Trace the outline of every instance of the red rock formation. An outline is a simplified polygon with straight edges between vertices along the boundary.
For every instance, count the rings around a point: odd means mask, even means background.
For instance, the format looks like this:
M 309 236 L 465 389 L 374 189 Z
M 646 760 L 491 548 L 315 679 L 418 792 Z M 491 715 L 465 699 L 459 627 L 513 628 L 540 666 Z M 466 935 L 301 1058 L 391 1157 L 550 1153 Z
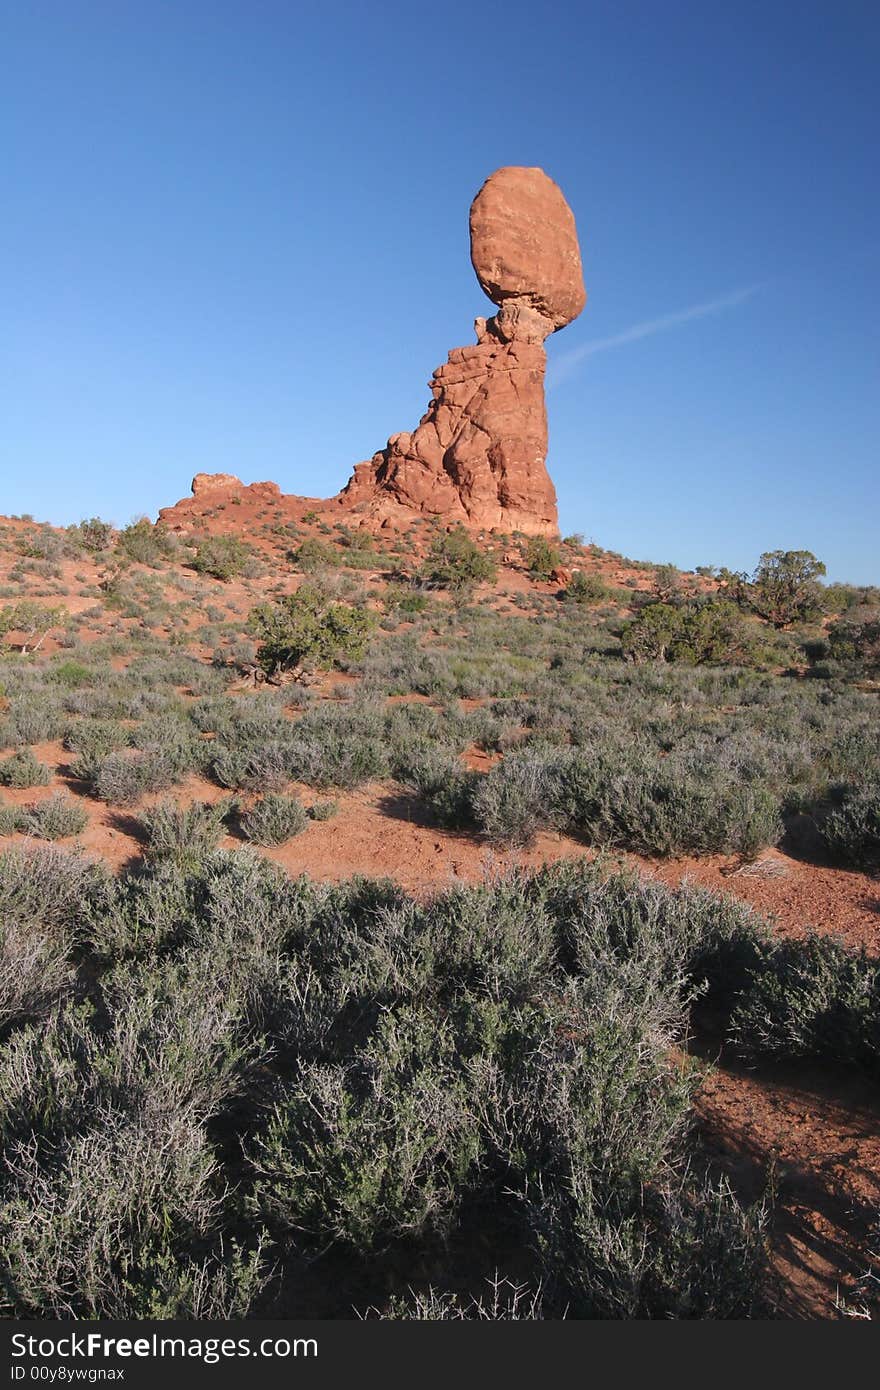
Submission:
M 341 506 L 388 517 L 402 506 L 474 527 L 553 535 L 558 529 L 555 491 L 546 469 L 547 427 L 544 393 L 545 338 L 577 316 L 586 300 L 573 215 L 557 185 L 540 168 L 501 168 L 484 183 L 470 210 L 471 257 L 480 285 L 500 310 L 491 320 L 476 319 L 477 345 L 451 350 L 446 363 L 435 371 L 430 385 L 433 399 L 415 432 L 398 433 L 369 461 L 356 466 L 352 478 L 336 499 Z
M 237 476 L 225 473 L 210 474 L 202 472 L 195 475 L 191 484 L 192 495 L 196 497 L 205 493 L 243 487 L 241 481 Z

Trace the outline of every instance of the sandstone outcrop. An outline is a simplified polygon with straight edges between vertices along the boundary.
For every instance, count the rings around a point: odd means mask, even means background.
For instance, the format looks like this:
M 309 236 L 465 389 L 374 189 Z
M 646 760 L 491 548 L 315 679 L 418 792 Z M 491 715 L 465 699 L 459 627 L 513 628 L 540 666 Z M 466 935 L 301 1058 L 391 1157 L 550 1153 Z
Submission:
M 225 473 L 210 474 L 202 472 L 195 475 L 191 484 L 192 495 L 197 497 L 207 492 L 219 491 L 243 487 L 241 481 L 237 476 Z
M 559 187 L 539 168 L 508 167 L 491 174 L 475 198 L 470 211 L 471 258 L 479 283 L 499 310 L 492 318 L 475 320 L 477 344 L 454 349 L 429 383 L 433 399 L 415 431 L 394 434 L 383 449 L 357 468 L 336 501 L 342 506 L 380 516 L 392 515 L 401 506 L 472 527 L 552 535 L 558 528 L 555 491 L 545 466 L 548 442 L 544 386 L 546 359 L 543 340 L 578 316 L 586 300 L 574 218 Z

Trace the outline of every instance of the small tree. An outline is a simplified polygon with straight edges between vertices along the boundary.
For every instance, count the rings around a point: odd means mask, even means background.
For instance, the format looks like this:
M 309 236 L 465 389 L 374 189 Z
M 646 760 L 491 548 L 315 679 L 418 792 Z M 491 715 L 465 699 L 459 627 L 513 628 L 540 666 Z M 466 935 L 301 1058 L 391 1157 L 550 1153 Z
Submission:
M 527 569 L 532 576 L 539 579 L 549 579 L 553 571 L 560 566 L 560 555 L 557 547 L 553 545 L 544 536 L 532 536 L 527 543 L 525 557 Z
M 848 669 L 856 676 L 880 676 L 880 609 L 856 609 L 852 614 L 840 619 L 828 629 L 828 652 L 832 659 Z
M 251 554 L 251 548 L 236 536 L 228 535 L 221 535 L 206 538 L 196 543 L 196 553 L 191 563 L 195 570 L 225 582 L 242 573 Z
M 328 601 L 315 585 L 303 585 L 296 593 L 285 596 L 277 605 L 263 604 L 252 610 L 248 622 L 249 630 L 262 641 L 256 656 L 260 666 L 270 674 L 299 667 L 306 661 L 328 670 L 344 659 L 357 659 L 363 655 L 376 622 L 376 616 L 367 609 Z
M 622 632 L 621 641 L 624 657 L 637 663 L 648 660 L 666 660 L 668 650 L 677 630 L 677 611 L 672 605 L 661 603 L 652 603 L 643 608 L 633 620 L 625 625 Z
M 664 660 L 692 665 L 743 662 L 753 653 L 747 629 L 747 621 L 733 603 L 724 599 L 711 599 L 706 601 L 694 601 L 678 606 L 660 603 L 649 604 L 624 628 L 621 639 L 624 655 L 633 661 Z
M 651 592 L 656 599 L 663 603 L 671 603 L 681 594 L 681 574 L 673 564 L 663 564 L 655 567 Z
M 32 600 L 22 600 L 14 605 L 5 607 L 0 612 L 0 633 L 5 634 L 14 631 L 24 634 L 26 639 L 22 646 L 23 653 L 38 650 L 51 630 L 62 625 L 68 617 L 67 611 L 61 606 L 47 607 Z
M 575 571 L 563 596 L 568 600 L 572 600 L 583 605 L 592 605 L 607 600 L 611 597 L 611 592 L 604 582 L 598 575 L 586 573 L 582 571 Z
M 97 517 L 82 520 L 77 526 L 68 528 L 74 540 L 78 541 L 84 550 L 94 553 L 106 549 L 112 540 L 113 532 L 113 526 Z
M 469 590 L 481 582 L 494 580 L 497 572 L 493 559 L 479 547 L 461 526 L 453 531 L 437 537 L 432 545 L 422 571 L 422 577 L 430 584 L 455 591 Z
M 779 629 L 785 628 L 796 622 L 805 622 L 819 615 L 823 608 L 823 590 L 817 579 L 826 573 L 826 566 L 809 551 L 779 551 L 763 553 L 745 596 L 753 611 Z

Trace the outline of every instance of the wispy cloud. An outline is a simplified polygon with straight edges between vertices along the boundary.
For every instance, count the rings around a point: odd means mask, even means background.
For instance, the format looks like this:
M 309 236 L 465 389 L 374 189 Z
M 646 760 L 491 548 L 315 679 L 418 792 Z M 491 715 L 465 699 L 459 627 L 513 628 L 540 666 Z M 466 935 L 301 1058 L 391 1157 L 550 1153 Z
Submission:
M 716 314 L 735 307 L 747 301 L 762 287 L 759 282 L 708 301 L 650 320 L 646 320 L 612 336 L 587 342 L 561 355 L 552 362 L 548 371 L 548 386 L 554 386 L 571 376 L 577 366 L 588 357 L 607 350 L 620 347 L 689 322 Z

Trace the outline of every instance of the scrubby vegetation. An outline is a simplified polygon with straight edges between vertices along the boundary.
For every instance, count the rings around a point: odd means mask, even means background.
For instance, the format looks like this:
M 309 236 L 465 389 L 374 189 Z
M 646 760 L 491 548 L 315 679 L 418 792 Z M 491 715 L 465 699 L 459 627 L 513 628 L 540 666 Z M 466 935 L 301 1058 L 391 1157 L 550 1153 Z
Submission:
M 711 1024 L 713 1041 L 751 1064 L 809 1059 L 878 1076 L 877 964 L 825 936 L 781 941 L 745 907 L 700 892 L 649 886 L 600 862 L 510 876 L 416 900 L 386 881 L 320 886 L 271 866 L 332 840 L 336 808 L 417 821 L 434 847 L 512 854 L 548 830 L 596 849 L 650 856 L 727 854 L 747 862 L 769 845 L 873 874 L 880 865 L 877 593 L 819 584 L 820 564 L 804 552 L 767 554 L 753 578 L 629 563 L 571 537 L 556 545 L 422 528 L 403 540 L 313 521 L 281 526 L 269 516 L 249 548 L 211 535 L 190 543 L 144 520 L 117 533 L 96 518 L 66 532 L 20 524 L 7 544 L 3 624 L 10 636 L 0 667 L 0 980 L 0 1115 L 7 1159 L 0 1172 L 3 1311 L 22 1316 L 290 1316 L 292 1311 L 398 1317 L 735 1317 L 761 1312 L 767 1210 L 740 1204 L 692 1130 L 696 1067 L 685 1059 L 689 1035 Z M 111 878 L 75 850 L 88 824 L 118 833 L 130 866 Z M 270 583 L 258 546 L 274 546 Z
M 693 889 L 670 890 L 600 866 L 567 865 L 415 902 L 390 883 L 362 880 L 327 888 L 292 879 L 248 851 L 210 852 L 205 807 L 185 823 L 162 812 L 148 823 L 154 855 L 147 871 L 117 879 L 60 850 L 13 850 L 0 857 L 0 1018 L 0 1086 L 6 1158 L 0 1188 L 4 1312 L 22 1317 L 88 1317 L 286 1315 L 292 1306 L 347 1314 L 356 1288 L 367 1306 L 398 1317 L 426 1259 L 479 1302 L 487 1274 L 468 1239 L 474 1220 L 492 1240 L 491 1260 L 527 1268 L 544 1316 L 723 1318 L 760 1312 L 767 1212 L 743 1207 L 703 1158 L 689 1123 L 697 1072 L 675 1057 L 692 1009 L 709 1005 L 725 1020 L 731 1046 L 748 1056 L 827 1057 L 879 1073 L 878 966 L 823 939 L 777 943 L 749 909 Z M 424 1286 L 414 1292 L 423 1309 L 459 1306 Z

